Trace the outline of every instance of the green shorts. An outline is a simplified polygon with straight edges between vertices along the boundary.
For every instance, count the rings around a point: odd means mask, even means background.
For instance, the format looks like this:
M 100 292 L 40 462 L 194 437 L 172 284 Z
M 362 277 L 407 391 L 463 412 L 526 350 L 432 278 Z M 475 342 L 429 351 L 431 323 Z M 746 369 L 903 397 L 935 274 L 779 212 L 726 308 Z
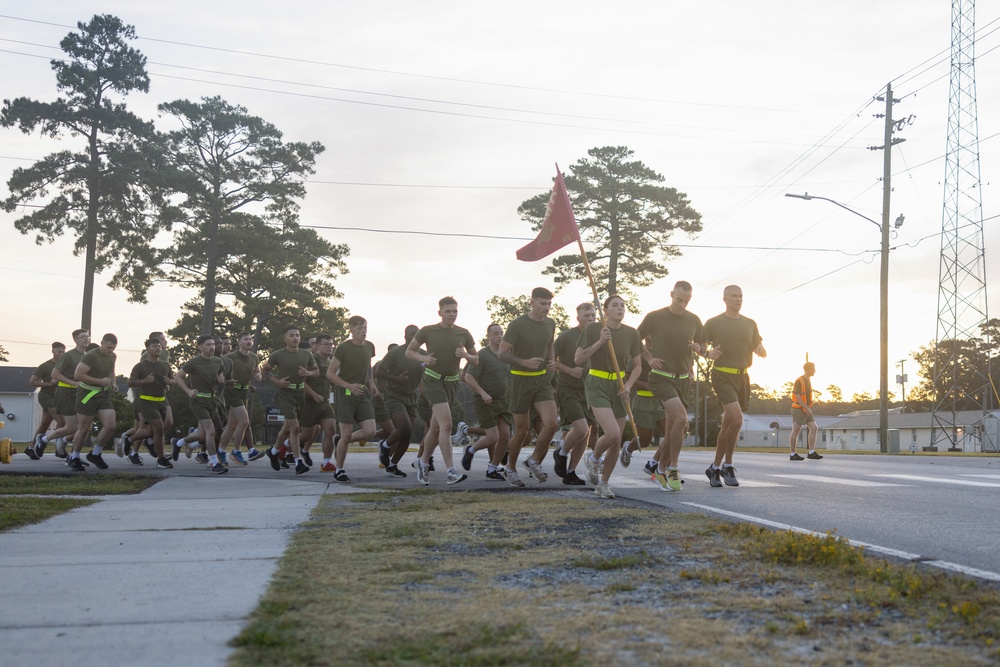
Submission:
M 249 395 L 249 390 L 239 390 L 234 388 L 226 387 L 223 391 L 223 403 L 227 410 L 232 408 L 245 407 L 248 405 Z
M 657 400 L 663 403 L 674 398 L 679 398 L 686 409 L 690 403 L 691 381 L 689 377 L 677 378 L 671 378 L 659 374 L 654 371 L 650 371 L 647 381 L 654 396 Z
M 76 387 L 57 387 L 55 398 L 55 406 L 59 415 L 66 417 L 75 417 L 76 413 Z
M 189 405 L 194 416 L 197 421 L 209 420 L 213 421 L 216 414 L 216 403 L 214 397 L 196 395 L 189 398 Z
M 617 419 L 626 416 L 625 406 L 619 394 L 620 388 L 617 379 L 610 380 L 591 375 L 588 375 L 585 380 L 585 390 L 588 404 L 592 408 L 612 408 Z
M 415 392 L 402 397 L 394 392 L 387 392 L 383 397 L 383 402 L 391 418 L 391 415 L 406 412 L 411 421 L 417 418 L 417 397 Z
M 798 424 L 803 426 L 807 425 L 811 422 L 815 422 L 814 416 L 805 412 L 803 409 L 797 409 L 793 407 L 791 410 L 792 419 L 794 424 Z
M 153 422 L 157 420 L 165 420 L 166 412 L 166 401 L 151 401 L 140 398 L 136 398 L 134 405 L 136 416 L 141 415 L 147 423 Z
M 56 407 L 54 394 L 44 393 L 39 392 L 37 395 L 37 400 L 43 412 Z
M 478 421 L 480 426 L 485 429 L 497 427 L 499 418 L 504 418 L 509 427 L 513 423 L 512 414 L 507 410 L 505 401 L 503 397 L 493 397 L 489 404 L 485 403 L 479 395 L 474 395 L 473 400 L 474 406 Z
M 304 392 L 301 390 L 294 390 L 279 388 L 275 394 L 275 401 L 277 406 L 286 420 L 298 420 L 304 408 Z
M 431 406 L 425 394 L 421 391 L 416 405 L 416 409 L 418 416 L 425 424 L 429 426 L 432 418 L 432 411 Z
M 375 414 L 371 399 L 367 391 L 360 393 L 348 393 L 349 390 L 339 386 L 334 386 L 334 411 L 337 422 L 342 423 L 359 424 L 365 421 L 374 420 Z
M 318 403 L 310 397 L 306 396 L 304 400 L 305 405 L 302 411 L 300 421 L 301 426 L 305 428 L 309 428 L 317 425 L 328 419 L 335 420 L 334 410 L 330 403 L 325 400 Z
M 652 430 L 656 428 L 657 422 L 665 420 L 665 412 L 661 402 L 655 396 L 642 396 L 637 394 L 632 397 L 631 404 L 632 413 L 638 427 Z
M 115 410 L 111 401 L 109 389 L 105 388 L 96 391 L 79 386 L 76 390 L 76 413 L 88 416 L 95 416 L 99 411 L 106 410 Z
M 390 420 L 390 414 L 383 398 L 379 397 L 372 400 L 375 416 L 375 420 L 380 423 Z
M 527 376 L 511 373 L 509 376 L 506 397 L 506 402 L 511 414 L 523 414 L 528 413 L 534 404 L 546 401 L 554 401 L 555 397 L 552 385 L 548 375 L 544 373 L 536 376 Z
M 737 375 L 725 373 L 712 369 L 711 380 L 713 390 L 723 406 L 738 402 L 742 411 L 747 411 L 750 397 L 750 380 L 748 374 L 744 373 Z
M 568 428 L 571 424 L 585 418 L 590 425 L 596 424 L 593 414 L 587 402 L 585 388 L 560 387 L 557 393 L 559 414 L 562 427 Z
M 453 381 L 433 378 L 424 374 L 422 382 L 422 392 L 429 406 L 443 403 L 451 405 L 455 398 L 457 389 L 457 380 Z

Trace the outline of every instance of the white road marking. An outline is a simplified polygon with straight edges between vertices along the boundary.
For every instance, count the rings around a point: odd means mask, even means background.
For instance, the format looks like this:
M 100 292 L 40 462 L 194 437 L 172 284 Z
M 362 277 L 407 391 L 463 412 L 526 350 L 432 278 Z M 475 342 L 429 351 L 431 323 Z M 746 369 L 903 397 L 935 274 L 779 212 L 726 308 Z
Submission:
M 866 551 L 910 561 L 918 561 L 934 567 L 994 582 L 1000 582 L 1000 573 L 989 571 L 981 570 L 946 561 L 936 560 L 924 560 L 921 555 L 859 541 L 846 538 L 852 546 L 864 548 Z M 781 530 L 789 530 L 798 533 L 824 537 L 824 533 L 752 516 L 696 503 L 684 502 L 682 504 L 699 509 L 766 526 Z
M 870 476 L 913 481 L 952 484 L 958 485 L 984 487 L 1000 488 L 1000 484 L 994 483 L 954 479 L 943 477 L 936 477 L 899 474 L 876 474 Z
M 964 477 L 968 477 L 983 478 L 1000 480 L 1000 474 L 961 474 L 958 476 Z
M 792 479 L 811 482 L 834 484 L 863 487 L 881 487 L 904 486 L 909 486 L 909 485 L 863 480 L 838 478 L 813 475 L 779 474 L 771 474 L 770 477 L 775 477 Z

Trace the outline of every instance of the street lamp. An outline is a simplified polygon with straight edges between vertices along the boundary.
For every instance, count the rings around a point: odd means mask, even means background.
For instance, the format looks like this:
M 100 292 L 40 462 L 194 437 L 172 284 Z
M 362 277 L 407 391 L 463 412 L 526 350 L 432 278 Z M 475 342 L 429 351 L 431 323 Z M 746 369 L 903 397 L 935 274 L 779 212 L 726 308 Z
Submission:
M 880 448 L 882 452 L 888 452 L 888 286 L 888 264 L 890 231 L 888 221 L 888 210 L 884 207 L 882 224 L 835 200 L 806 193 L 801 195 L 786 193 L 786 197 L 808 200 L 816 199 L 829 202 L 862 218 L 879 228 L 881 235 L 880 281 L 880 357 L 879 418 Z M 904 215 L 899 215 L 892 228 L 897 229 L 904 223 Z

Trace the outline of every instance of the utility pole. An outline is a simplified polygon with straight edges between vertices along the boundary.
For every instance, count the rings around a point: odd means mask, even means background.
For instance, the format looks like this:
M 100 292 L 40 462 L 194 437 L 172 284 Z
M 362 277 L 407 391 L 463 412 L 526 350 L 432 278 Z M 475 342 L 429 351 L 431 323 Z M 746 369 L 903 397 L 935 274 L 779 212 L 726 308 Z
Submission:
M 896 363 L 900 370 L 900 373 L 897 377 L 897 384 L 900 384 L 902 387 L 902 400 L 905 406 L 906 399 L 905 386 L 907 379 L 905 372 L 904 363 L 905 365 L 905 358 Z

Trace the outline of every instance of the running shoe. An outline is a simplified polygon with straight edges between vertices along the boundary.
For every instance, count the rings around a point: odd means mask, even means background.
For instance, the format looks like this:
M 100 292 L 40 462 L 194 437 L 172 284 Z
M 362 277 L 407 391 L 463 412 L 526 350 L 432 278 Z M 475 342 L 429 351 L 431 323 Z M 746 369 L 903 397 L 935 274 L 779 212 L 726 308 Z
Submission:
M 337 471 L 336 465 L 331 462 L 327 462 L 322 464 L 320 468 L 321 472 L 334 473 Z
M 55 447 L 55 455 L 59 458 L 67 459 L 66 445 L 66 441 L 65 437 L 61 437 L 57 439 Z
M 76 458 L 68 458 L 67 463 L 68 467 L 74 471 L 79 472 L 84 472 L 86 469 L 83 463 L 80 459 Z
M 561 446 L 557 446 L 553 451 L 554 468 L 554 472 L 558 477 L 563 478 L 567 474 L 568 461 L 569 455 L 562 453 Z
M 37 453 L 38 458 L 42 458 L 47 445 L 47 443 L 43 438 L 43 434 L 37 434 L 34 443 L 34 448 L 36 455 Z
M 485 475 L 487 479 L 497 481 L 504 481 L 504 476 L 497 469 L 492 471 L 488 471 Z
M 567 485 L 578 486 L 582 486 L 586 484 L 586 482 L 578 476 L 575 470 L 568 472 L 562 479 L 562 483 Z
M 721 470 L 721 476 L 724 483 L 729 486 L 735 487 L 739 486 L 739 482 L 736 477 L 736 471 L 734 467 L 730 465 L 731 466 L 723 466 Z
M 272 448 L 267 448 L 265 452 L 270 462 L 272 469 L 276 471 L 280 471 L 281 467 L 278 455 L 272 452 Z
M 134 465 L 139 465 L 139 466 L 143 465 L 143 461 L 141 457 L 138 452 L 133 451 L 127 458 L 130 463 Z
M 823 456 L 814 451 L 808 454 L 806 458 L 810 459 L 811 460 L 820 460 L 824 458 Z
M 302 460 L 306 463 L 307 466 L 312 467 L 313 463 L 310 455 L 308 451 L 303 449 L 301 453 Z
M 541 483 L 546 482 L 547 478 L 547 474 L 542 469 L 541 464 L 537 462 L 529 456 L 529 457 L 524 460 L 523 464 L 528 468 L 529 474 L 532 477 L 537 481 Z
M 656 473 L 657 469 L 657 462 L 653 459 L 649 459 L 644 465 L 644 472 L 652 477 Z
M 401 478 L 408 477 L 406 473 L 398 469 L 398 466 L 389 464 L 391 465 L 385 467 L 386 473 L 392 476 Z
M 447 485 L 453 485 L 463 481 L 467 479 L 467 475 L 456 470 L 448 471 L 447 480 Z
M 630 450 L 631 445 L 635 442 L 638 446 L 638 438 L 633 438 L 632 440 L 622 445 L 620 456 L 620 462 L 624 468 L 628 468 L 630 465 L 632 457 L 632 453 Z
M 223 465 L 228 467 L 228 458 L 226 450 L 218 450 L 217 454 L 219 463 L 223 464 Z
M 668 488 L 667 490 L 676 492 L 682 490 L 682 481 L 680 477 L 678 469 L 668 469 L 667 476 L 667 484 Z
M 452 445 L 456 447 L 462 446 L 467 443 L 468 427 L 465 423 L 460 421 L 457 425 L 455 434 L 451 436 Z
M 266 451 L 261 450 L 257 450 L 254 448 L 248 451 L 248 461 L 255 461 L 266 456 Z
M 435 457 L 431 456 L 427 465 L 427 471 L 430 472 L 436 471 L 435 470 L 434 462 L 434 458 Z
M 806 459 L 800 455 L 796 452 L 795 452 L 790 455 L 789 460 L 792 461 L 801 461 Z
M 124 455 L 127 456 L 131 453 L 132 445 L 130 437 L 127 432 L 122 434 L 121 438 L 123 449 Z
M 595 494 L 602 498 L 609 499 L 616 497 L 614 493 L 610 488 L 608 482 L 602 482 L 596 486 L 595 490 Z
M 417 480 L 419 484 L 425 485 L 429 485 L 428 471 L 429 473 L 429 465 L 420 459 L 418 459 L 414 462 L 417 473 Z
M 172 450 L 172 455 L 171 457 L 173 461 L 178 461 L 180 455 L 181 447 L 179 443 L 178 445 L 179 439 L 177 438 L 171 438 L 170 443 Z
M 659 486 L 661 490 L 666 491 L 670 491 L 669 485 L 666 474 L 657 471 L 653 473 L 653 481 Z
M 169 469 L 173 468 L 172 462 L 165 457 L 161 457 L 157 459 L 156 468 L 161 469 Z
M 231 455 L 232 459 L 236 464 L 246 466 L 247 462 L 240 450 L 234 450 Z
M 193 448 L 192 444 L 185 441 L 182 441 L 183 446 L 185 451 L 185 455 L 189 460 L 192 456 L 193 452 Z
M 107 463 L 103 459 L 100 453 L 95 454 L 91 452 L 86 455 L 86 459 L 95 465 L 99 469 L 107 469 L 108 467 Z
M 350 482 L 351 480 L 343 469 L 339 469 L 334 474 L 334 479 L 339 482 Z
M 304 460 L 300 460 L 296 462 L 295 469 L 295 473 L 298 475 L 303 474 L 310 471 L 311 467 L 306 464 Z M 338 479 L 338 481 L 345 481 L 336 476 L 343 474 L 342 470 L 335 473 L 335 479 Z M 346 477 L 345 473 L 344 475 L 345 479 Z
M 525 485 L 523 481 L 521 481 L 520 477 L 516 470 L 508 470 L 506 474 L 506 479 L 508 483 L 512 486 L 517 487 L 524 487 Z
M 208 464 L 209 460 L 207 453 L 199 451 L 195 457 L 195 460 L 199 463 L 204 464 Z
M 114 438 L 114 447 L 116 455 L 120 458 L 124 458 L 125 455 L 124 450 L 124 440 L 120 437 Z
M 155 443 L 151 439 L 147 438 L 143 443 L 147 449 L 150 456 L 156 457 Z
M 590 453 L 584 454 L 584 460 L 586 471 L 586 477 L 588 482 L 593 485 L 598 485 L 600 478 L 598 470 L 599 462 L 594 459 Z
M 38 460 L 38 456 L 33 447 L 29 446 L 24 448 L 24 454 L 28 456 L 32 460 Z
M 391 465 L 390 454 L 390 448 L 384 439 L 379 442 L 378 449 L 379 461 L 382 468 L 388 469 Z
M 709 480 L 711 486 L 717 488 L 722 487 L 723 484 L 720 478 L 720 470 L 714 468 L 710 466 L 710 467 L 706 469 L 705 473 Z
M 228 468 L 221 463 L 217 463 L 210 468 L 211 472 L 219 475 L 224 474 L 228 472 Z
M 465 446 L 462 458 L 461 464 L 463 469 L 467 471 L 471 470 L 471 466 L 474 456 L 475 452 L 471 444 L 466 446 Z

